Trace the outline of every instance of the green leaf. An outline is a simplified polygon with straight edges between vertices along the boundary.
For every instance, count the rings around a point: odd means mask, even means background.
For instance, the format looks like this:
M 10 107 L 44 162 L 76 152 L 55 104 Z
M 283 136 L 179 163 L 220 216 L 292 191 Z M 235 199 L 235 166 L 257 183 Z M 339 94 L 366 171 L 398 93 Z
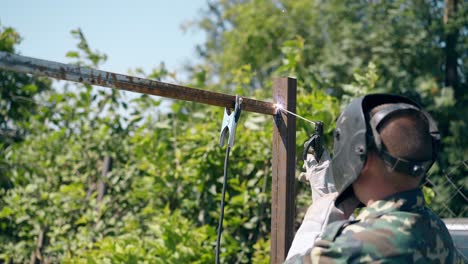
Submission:
M 66 53 L 66 57 L 71 58 L 78 58 L 80 57 L 78 52 L 72 51 L 70 51 Z

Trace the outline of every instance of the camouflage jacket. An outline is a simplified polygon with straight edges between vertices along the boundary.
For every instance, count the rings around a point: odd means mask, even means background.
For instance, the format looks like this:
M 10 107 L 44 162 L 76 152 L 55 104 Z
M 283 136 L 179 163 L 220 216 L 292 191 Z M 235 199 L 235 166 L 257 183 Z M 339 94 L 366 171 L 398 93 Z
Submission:
M 424 198 L 420 189 L 399 193 L 373 203 L 368 207 L 363 208 L 355 220 L 340 221 L 332 223 L 326 228 L 321 240 L 316 241 L 313 247 L 304 256 L 296 255 L 286 263 L 367 263 L 371 262 L 380 263 L 464 263 L 458 252 L 454 247 L 449 233 L 443 222 L 429 209 L 425 207 Z

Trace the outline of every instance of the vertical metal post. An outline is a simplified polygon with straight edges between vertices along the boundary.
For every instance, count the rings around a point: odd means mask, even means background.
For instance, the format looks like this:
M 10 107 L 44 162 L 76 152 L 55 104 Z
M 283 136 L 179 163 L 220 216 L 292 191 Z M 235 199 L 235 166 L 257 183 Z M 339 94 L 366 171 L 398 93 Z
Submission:
M 286 257 L 294 236 L 295 198 L 294 186 L 295 180 L 295 172 L 296 118 L 291 115 L 286 115 L 279 111 L 274 117 L 275 125 L 273 129 L 272 164 L 272 211 L 271 234 L 271 263 L 283 263 Z M 295 113 L 296 111 L 296 80 L 291 78 L 279 78 L 274 80 L 274 102 L 281 105 L 283 108 Z

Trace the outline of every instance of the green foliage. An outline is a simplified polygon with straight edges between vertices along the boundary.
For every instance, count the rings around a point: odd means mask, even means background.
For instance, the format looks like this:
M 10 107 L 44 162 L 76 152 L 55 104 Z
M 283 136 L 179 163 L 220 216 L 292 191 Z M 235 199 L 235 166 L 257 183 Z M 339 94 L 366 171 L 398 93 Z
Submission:
M 6 172 L 10 169 L 10 165 L 5 160 L 5 148 L 16 142 L 21 142 L 30 131 L 29 122 L 31 118 L 38 110 L 37 97 L 44 92 L 50 89 L 51 82 L 44 78 L 39 78 L 33 77 L 23 74 L 19 74 L 0 70 L 0 189 L 11 188 L 11 182 L 6 176 Z M 0 23 L 0 51 L 15 52 L 15 46 L 19 43 L 21 39 L 18 33 L 12 27 L 3 27 Z
M 211 3 L 206 16 L 199 20 L 198 26 L 208 33 L 209 40 L 199 48 L 201 54 L 224 85 L 229 85 L 232 79 L 231 70 L 250 63 L 254 77 L 252 81 L 255 87 L 269 88 L 261 85 L 270 79 L 271 73 L 283 65 L 284 58 L 293 63 L 292 57 L 301 62 L 296 67 L 297 76 L 306 80 L 307 85 L 317 84 L 324 88 L 333 87 L 341 95 L 340 85 L 351 82 L 353 72 L 357 69 L 363 69 L 372 61 L 385 78 L 381 78 L 377 84 L 384 89 L 399 92 L 413 89 L 415 78 L 427 74 L 442 80 L 443 73 L 440 66 L 444 63 L 439 41 L 443 38 L 443 1 L 332 1 L 322 2 L 302 0 L 296 1 L 275 1 L 257 0 L 255 1 L 220 1 Z M 460 19 L 465 10 L 460 8 Z
M 0 142 L 9 144 L 13 141 L 20 140 L 27 131 L 27 123 L 32 113 L 37 112 L 37 106 L 34 97 L 47 90 L 50 89 L 50 83 L 47 79 L 31 77 L 24 74 L 18 74 L 0 70 Z M 12 28 L 2 27 L 0 23 L 0 51 L 15 52 L 14 46 L 20 42 L 20 35 Z
M 85 250 L 79 249 L 72 253 L 76 256 L 68 256 L 63 259 L 63 263 L 202 263 L 213 262 L 213 254 L 207 245 L 209 237 L 214 235 L 214 230 L 207 226 L 199 227 L 194 227 L 192 223 L 184 217 L 177 211 L 172 211 L 167 207 L 156 213 L 151 217 L 145 218 L 144 223 L 139 223 L 141 220 L 134 216 L 128 216 L 124 218 L 125 224 L 123 228 L 126 232 L 117 236 L 107 236 L 93 244 L 93 247 Z
M 92 64 L 90 65 L 95 67 L 102 63 L 104 63 L 107 59 L 107 55 L 101 53 L 97 51 L 92 51 L 89 46 L 87 41 L 81 29 L 79 28 L 71 31 L 72 36 L 79 41 L 77 46 L 80 51 L 71 51 L 66 54 L 67 57 L 72 58 L 78 59 L 77 64 L 80 65 L 85 61 L 88 61 Z

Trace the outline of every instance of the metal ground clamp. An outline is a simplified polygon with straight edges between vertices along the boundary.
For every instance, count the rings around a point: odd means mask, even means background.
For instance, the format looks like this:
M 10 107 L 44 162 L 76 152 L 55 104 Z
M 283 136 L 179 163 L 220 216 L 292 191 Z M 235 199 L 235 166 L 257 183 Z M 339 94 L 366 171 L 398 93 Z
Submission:
M 243 98 L 236 94 L 236 98 L 234 110 L 232 113 L 228 107 L 225 108 L 223 120 L 221 129 L 220 134 L 220 146 L 223 146 L 225 141 L 226 133 L 229 133 L 228 143 L 228 147 L 232 147 L 233 146 L 235 137 L 237 124 L 240 116 L 241 111 L 242 99 Z

